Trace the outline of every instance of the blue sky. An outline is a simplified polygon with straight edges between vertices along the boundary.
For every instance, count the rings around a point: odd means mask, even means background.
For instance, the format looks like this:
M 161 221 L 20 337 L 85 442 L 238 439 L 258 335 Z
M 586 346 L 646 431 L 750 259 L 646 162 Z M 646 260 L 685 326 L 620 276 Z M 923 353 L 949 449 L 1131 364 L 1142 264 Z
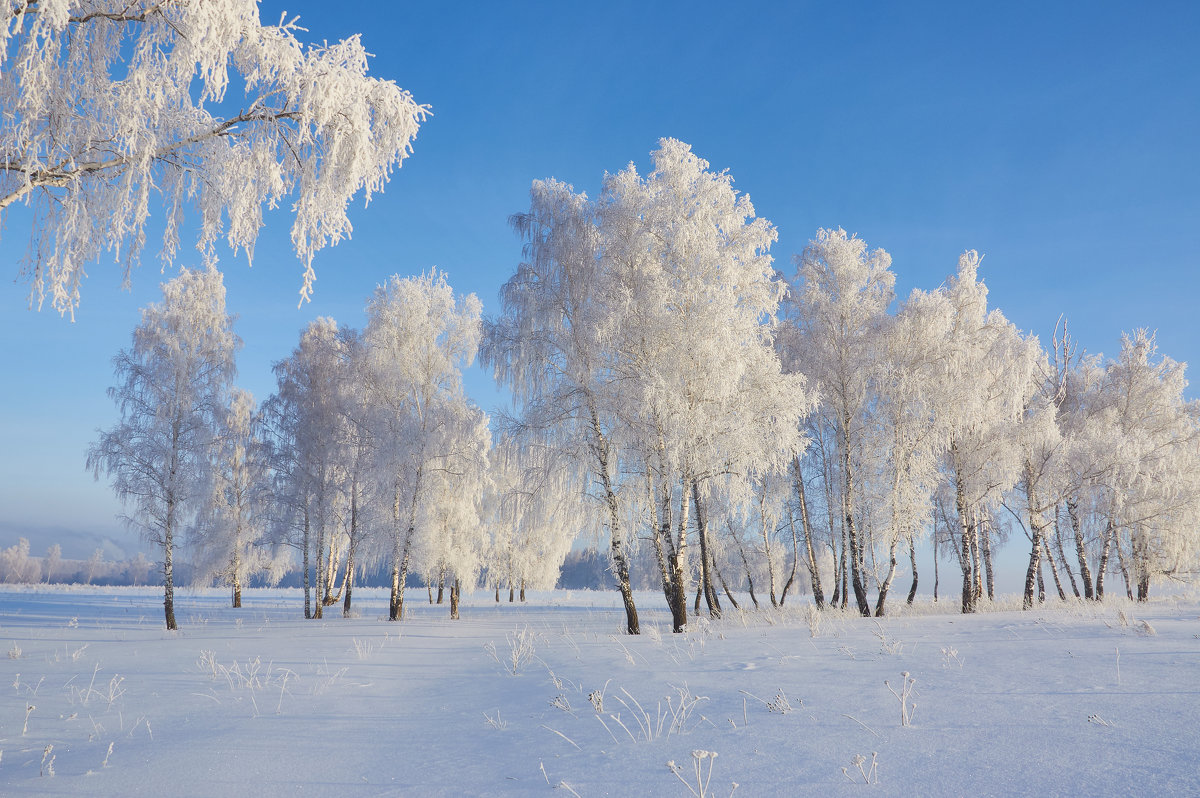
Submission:
M 252 268 L 224 253 L 228 303 L 244 340 L 240 383 L 262 400 L 274 389 L 270 365 L 290 352 L 302 327 L 321 314 L 358 327 L 367 295 L 386 277 L 439 266 L 458 290 L 478 293 L 488 313 L 520 254 L 506 217 L 526 207 L 530 180 L 554 176 L 594 195 L 603 174 L 635 161 L 644 170 L 660 136 L 678 137 L 735 180 L 780 232 L 773 254 L 784 271 L 818 227 L 841 227 L 892 253 L 900 292 L 940 285 L 964 249 L 980 250 L 993 303 L 1018 325 L 1048 339 L 1060 312 L 1087 351 L 1116 353 L 1122 329 L 1156 328 L 1161 351 L 1179 360 L 1200 362 L 1200 330 L 1194 311 L 1200 270 L 1200 7 L 1193 3 L 593 3 L 490 3 L 270 2 L 261 3 L 264 21 L 298 13 L 311 42 L 363 33 L 375 76 L 391 79 L 434 108 L 409 159 L 371 206 L 353 211 L 354 239 L 318 256 L 315 301 L 296 309 L 301 268 L 289 250 L 287 214 L 270 215 Z M 29 234 L 19 211 L 4 221 L 0 255 L 9 277 L 0 284 L 0 545 L 26 535 L 37 554 L 56 541 L 93 549 L 93 535 L 106 535 L 127 552 L 139 547 L 121 530 L 107 485 L 84 472 L 84 453 L 96 430 L 116 422 L 116 411 L 106 396 L 113 355 L 128 343 L 141 306 L 158 298 L 158 260 L 148 255 L 126 294 L 116 267 L 105 260 L 90 267 L 76 323 L 26 309 L 27 286 L 13 280 Z M 469 389 L 486 408 L 499 397 L 484 374 L 469 376 Z M 178 263 L 194 267 L 199 258 L 182 248 Z

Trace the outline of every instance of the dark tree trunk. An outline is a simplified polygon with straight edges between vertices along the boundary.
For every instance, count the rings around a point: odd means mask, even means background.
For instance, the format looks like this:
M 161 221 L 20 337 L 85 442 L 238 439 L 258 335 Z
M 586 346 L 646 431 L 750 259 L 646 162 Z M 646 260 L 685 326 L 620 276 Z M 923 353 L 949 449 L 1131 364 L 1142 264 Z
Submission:
M 1132 601 L 1134 598 L 1132 586 L 1132 582 L 1124 553 L 1124 548 L 1119 537 L 1117 537 L 1114 544 L 1117 550 L 1118 558 L 1118 563 L 1126 588 L 1127 598 Z
M 460 618 L 459 613 L 460 585 L 459 579 L 455 578 L 450 590 L 450 618 L 456 620 Z
M 994 601 L 994 573 L 992 551 L 990 537 L 990 530 L 985 527 L 980 534 L 980 539 L 983 556 L 985 576 L 986 580 L 986 593 L 989 601 Z
M 699 490 L 698 481 L 693 480 L 691 485 L 692 497 L 696 515 L 696 522 L 701 551 L 701 585 L 709 613 L 711 618 L 721 618 L 721 609 L 713 581 L 714 560 L 708 538 L 708 521 L 703 502 Z
M 895 538 L 891 543 L 889 549 L 889 568 L 887 576 L 880 585 L 877 600 L 875 611 L 875 617 L 883 617 L 885 612 L 885 606 L 886 598 L 895 574 L 897 566 L 896 551 L 898 545 L 899 539 Z
M 745 552 L 745 548 L 741 541 L 738 537 L 733 536 L 739 552 L 740 558 L 743 563 L 744 571 L 746 575 L 749 595 L 756 610 L 759 606 L 755 593 L 752 572 Z
M 356 550 L 359 538 L 360 531 L 358 527 L 358 487 L 356 482 L 352 488 L 350 538 L 347 555 L 346 570 L 344 581 L 344 589 L 343 618 L 351 618 L 351 602 Z
M 1081 580 L 1083 584 L 1084 597 L 1089 600 L 1097 598 L 1094 593 L 1085 544 L 1078 516 L 1078 508 L 1076 502 L 1068 501 L 1066 505 L 1076 545 L 1076 552 L 1079 563 Z
M 403 619 L 404 599 L 404 586 L 406 582 L 410 557 L 410 553 L 405 553 L 399 564 L 393 566 L 393 583 L 389 606 L 389 621 L 399 621 Z
M 1095 596 L 1096 600 L 1102 600 L 1104 596 L 1104 583 L 1110 557 L 1111 548 L 1116 531 L 1110 518 L 1106 524 L 1103 544 L 1097 567 L 1096 578 Z
M 912 572 L 912 583 L 907 596 L 907 604 L 911 606 L 914 602 L 918 588 L 918 576 L 917 561 L 915 553 L 915 546 L 914 542 L 910 537 L 910 560 Z
M 814 600 L 818 609 L 824 609 L 825 599 L 821 583 L 819 566 L 816 561 L 815 552 L 812 540 L 812 532 L 808 510 L 800 462 L 798 457 L 793 457 L 794 480 L 801 513 L 801 523 L 805 541 L 806 557 Z
M 1030 556 L 1027 568 L 1023 597 L 1023 609 L 1027 610 L 1032 608 L 1033 604 L 1035 585 L 1040 587 L 1041 577 L 1041 557 L 1043 546 L 1043 530 L 1040 520 L 1036 520 L 1031 512 L 1030 523 L 1032 535 Z
M 867 618 L 871 612 L 860 566 L 862 555 L 853 513 L 854 476 L 851 460 L 849 428 L 850 420 L 848 413 L 844 412 L 842 420 L 843 426 L 842 455 L 844 483 L 843 506 L 843 516 L 850 550 L 849 555 L 851 570 L 851 578 L 859 614 Z
M 963 614 L 976 612 L 977 596 L 975 589 L 974 569 L 976 561 L 972 562 L 971 551 L 974 545 L 974 520 L 970 515 L 960 477 L 956 474 L 956 506 L 961 534 L 960 564 L 963 572 L 962 609 Z M 957 461 L 957 448 L 952 444 L 952 454 Z
M 317 508 L 317 532 L 315 537 L 316 551 L 316 558 L 314 574 L 314 604 L 311 619 L 321 619 L 323 614 L 325 583 L 324 557 L 325 551 L 325 518 L 324 497 L 318 499 Z
M 933 600 L 936 605 L 938 600 L 939 578 L 940 580 L 938 558 L 938 540 L 936 526 L 935 526 L 932 537 L 933 549 L 933 554 L 934 572 L 935 578 L 933 592 Z
M 344 582 L 345 590 L 344 590 L 343 613 L 343 617 L 347 618 L 351 617 L 351 602 L 353 583 L 354 563 L 352 554 L 347 558 L 347 569 Z
M 163 545 L 164 561 L 163 565 L 164 585 L 164 611 L 166 628 L 173 631 L 178 629 L 174 611 L 173 558 L 173 531 L 175 511 L 175 500 L 172 496 L 168 496 L 167 503 L 167 521 L 164 532 Z
M 1047 540 L 1043 539 L 1045 560 L 1049 563 L 1052 576 L 1061 601 L 1065 601 L 1067 597 L 1064 590 L 1059 574 L 1057 566 Z
M 1080 599 L 1080 591 L 1074 574 L 1070 566 L 1066 556 L 1062 540 L 1062 532 L 1059 521 L 1060 514 L 1056 510 L 1055 523 L 1055 547 L 1057 550 L 1059 561 L 1066 573 L 1075 597 Z
M 789 525 L 793 546 L 793 551 L 792 566 L 788 578 L 784 584 L 777 602 L 773 591 L 770 597 L 773 607 L 783 607 L 791 586 L 794 582 L 797 571 L 800 554 L 798 536 L 796 530 L 794 517 L 789 509 Z
M 716 566 L 714 561 L 713 568 L 722 589 L 729 600 L 731 605 L 736 609 L 740 609 L 739 605 L 726 583 L 720 570 Z

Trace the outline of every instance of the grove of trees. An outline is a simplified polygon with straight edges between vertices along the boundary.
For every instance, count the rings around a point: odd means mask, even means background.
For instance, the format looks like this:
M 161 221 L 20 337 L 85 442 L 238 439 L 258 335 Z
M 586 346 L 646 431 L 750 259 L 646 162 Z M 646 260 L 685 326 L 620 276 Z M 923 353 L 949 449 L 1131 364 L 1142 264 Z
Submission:
M 841 230 L 820 230 L 798 257 L 792 277 L 778 273 L 768 252 L 776 231 L 731 184 L 681 142 L 665 139 L 645 177 L 632 166 L 606 178 L 595 201 L 556 180 L 533 182 L 530 209 L 511 218 L 524 255 L 502 290 L 499 315 L 485 319 L 477 297 L 456 295 L 440 271 L 386 280 L 367 302 L 364 330 L 319 318 L 302 331 L 296 350 L 275 366 L 278 390 L 256 411 L 252 397 L 232 386 L 237 339 L 226 316 L 219 272 L 184 270 L 164 287 L 164 304 L 147 307 L 131 348 L 116 359 L 121 422 L 93 445 L 88 466 L 109 473 L 134 525 L 161 548 L 170 628 L 172 552 L 183 531 L 196 548 L 199 577 L 229 584 L 235 606 L 249 574 L 281 575 L 288 550 L 300 552 L 307 618 L 338 602 L 349 616 L 356 574 L 383 566 L 391 573 L 390 619 L 401 620 L 410 573 L 448 593 L 452 618 L 464 589 L 550 587 L 576 539 L 603 541 L 631 634 L 640 631 L 630 563 L 650 564 L 677 632 L 702 608 L 714 618 L 743 591 L 779 606 L 804 583 L 814 602 L 882 616 L 905 553 L 910 566 L 909 603 L 917 593 L 919 542 L 933 544 L 935 598 L 943 557 L 959 564 L 963 613 L 994 597 L 994 553 L 1011 539 L 1028 545 L 1024 607 L 1046 599 L 1048 570 L 1058 597 L 1103 598 L 1107 578 L 1119 573 L 1129 598 L 1146 599 L 1153 578 L 1187 578 L 1200 556 L 1200 404 L 1185 398 L 1184 366 L 1158 354 L 1151 333 L 1134 331 L 1115 360 L 1084 354 L 1061 322 L 1048 350 L 989 305 L 978 253 L 967 251 L 943 286 L 896 300 L 890 256 Z M 514 397 L 514 409 L 491 420 L 464 395 L 461 373 L 479 353 Z
M 389 619 L 401 620 L 410 576 L 448 593 L 453 618 L 464 590 L 551 586 L 577 539 L 603 547 L 631 635 L 640 632 L 634 569 L 648 568 L 679 633 L 702 608 L 714 618 L 743 596 L 777 606 L 803 591 L 817 604 L 882 615 L 907 555 L 910 604 L 918 591 L 918 548 L 932 547 L 935 600 L 942 559 L 959 564 L 963 613 L 995 596 L 995 552 L 1005 544 L 1028 547 L 1024 607 L 1047 597 L 1101 599 L 1118 574 L 1129 597 L 1145 600 L 1155 579 L 1188 579 L 1200 559 L 1200 404 L 1186 398 L 1184 366 L 1158 353 L 1152 332 L 1131 330 L 1115 359 L 1086 353 L 1061 321 L 1048 347 L 989 305 L 978 252 L 964 251 L 943 286 L 897 298 L 890 255 L 839 229 L 819 229 L 785 275 L 769 253 L 778 233 L 732 182 L 678 139 L 662 139 L 646 176 L 632 166 L 605 176 L 595 199 L 556 179 L 533 181 L 528 209 L 511 217 L 522 252 L 490 318 L 476 296 L 457 294 L 439 270 L 384 280 L 369 298 L 361 331 L 321 317 L 302 330 L 293 353 L 275 364 L 276 391 L 261 404 L 234 384 L 238 348 L 215 255 L 218 238 L 251 256 L 266 211 L 288 200 L 293 210 L 292 246 L 303 264 L 302 301 L 312 292 L 314 253 L 350 234 L 347 202 L 379 191 L 406 156 L 428 109 L 390 81 L 370 78 L 359 39 L 305 47 L 295 20 L 262 26 L 255 0 L 10 0 L 0 14 L 0 224 L 18 203 L 27 205 L 31 233 L 24 271 L 32 302 L 74 315 L 86 265 L 110 252 L 128 275 L 141 256 L 153 208 L 163 208 L 163 266 L 175 263 L 181 237 L 193 226 L 203 268 L 178 270 L 114 361 L 118 424 L 101 432 L 86 456 L 89 470 L 109 478 L 132 526 L 160 551 L 167 628 L 172 629 L 175 551 L 186 544 L 198 579 L 228 585 L 235 607 L 250 578 L 276 579 L 299 559 L 308 618 L 339 602 L 350 616 L 355 582 L 369 568 L 385 568 L 390 578 Z M 463 372 L 478 356 L 515 401 L 491 419 L 463 391 Z M 39 580 L 26 544 L 4 552 L 4 572 Z

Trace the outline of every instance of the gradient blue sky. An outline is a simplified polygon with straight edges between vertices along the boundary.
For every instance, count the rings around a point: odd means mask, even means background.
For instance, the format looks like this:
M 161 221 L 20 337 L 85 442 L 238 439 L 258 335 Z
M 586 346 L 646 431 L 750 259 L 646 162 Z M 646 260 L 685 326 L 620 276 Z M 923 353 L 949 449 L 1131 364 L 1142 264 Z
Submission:
M 370 207 L 353 211 L 354 239 L 318 256 L 315 301 L 297 310 L 300 267 L 289 250 L 287 214 L 270 215 L 252 268 L 224 253 L 228 303 L 244 341 L 239 382 L 261 400 L 274 389 L 270 365 L 290 352 L 302 327 L 319 314 L 359 327 L 366 298 L 385 277 L 441 267 L 458 290 L 479 294 L 488 313 L 520 254 L 506 217 L 525 208 L 531 179 L 554 176 L 594 195 L 604 174 L 632 161 L 648 172 L 648 154 L 663 135 L 683 139 L 716 168 L 727 169 L 781 234 L 773 253 L 784 271 L 818 227 L 841 227 L 892 253 L 900 292 L 940 285 L 964 249 L 979 249 L 992 301 L 1017 324 L 1048 339 L 1060 312 L 1089 352 L 1116 353 L 1123 329 L 1156 328 L 1161 351 L 1179 360 L 1200 362 L 1200 331 L 1195 308 L 1200 268 L 1200 6 L 1194 3 L 513 3 L 269 2 L 260 6 L 264 21 L 298 13 L 311 42 L 361 34 L 373 58 L 372 75 L 392 79 L 433 108 L 409 160 Z M 68 556 L 85 554 L 107 535 L 112 555 L 139 548 L 114 518 L 119 509 L 107 488 L 84 471 L 85 450 L 98 429 L 116 422 L 116 411 L 106 396 L 113 355 L 128 343 L 141 306 L 158 298 L 159 263 L 147 256 L 129 293 L 121 292 L 119 270 L 106 260 L 91 266 L 76 323 L 26 309 L 27 286 L 13 280 L 29 234 L 19 213 L 5 221 L 0 256 L 8 275 L 0 287 L 0 545 L 26 535 L 36 554 L 61 541 Z M 469 375 L 469 389 L 486 408 L 499 399 L 486 374 Z M 199 258 L 184 248 L 178 263 L 194 267 Z

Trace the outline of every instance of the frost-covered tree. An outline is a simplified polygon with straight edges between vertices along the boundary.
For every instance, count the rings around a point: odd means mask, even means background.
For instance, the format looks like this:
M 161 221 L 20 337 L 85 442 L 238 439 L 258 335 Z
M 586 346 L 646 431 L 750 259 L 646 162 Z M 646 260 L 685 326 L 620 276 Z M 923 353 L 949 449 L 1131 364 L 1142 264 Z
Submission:
M 275 527 L 273 538 L 301 549 L 306 618 L 322 616 L 329 585 L 327 562 L 341 477 L 340 462 L 343 420 L 336 401 L 339 380 L 338 327 L 334 320 L 322 317 L 311 322 L 301 335 L 299 344 L 289 357 L 274 366 L 278 389 L 263 405 L 272 480 L 272 515 Z M 315 608 L 310 594 L 316 589 Z
M 40 582 L 41 572 L 41 567 L 37 559 L 30 556 L 30 543 L 27 538 L 21 537 L 16 544 L 0 551 L 0 580 L 9 583 L 21 583 L 30 584 Z
M 1146 600 L 1152 577 L 1177 575 L 1193 571 L 1200 556 L 1200 468 L 1200 404 L 1184 399 L 1185 365 L 1158 354 L 1154 336 L 1143 329 L 1123 338 L 1121 354 L 1106 367 L 1101 389 L 1105 398 L 1104 421 L 1119 434 L 1119 448 L 1110 454 L 1113 465 L 1101 476 L 1098 508 L 1105 521 L 1096 579 L 1096 595 L 1103 598 L 1104 576 L 1114 550 L 1130 594 Z
M 114 491 L 126 507 L 125 521 L 161 550 L 165 594 L 164 606 L 167 629 L 177 629 L 173 600 L 174 579 L 173 559 L 178 537 L 201 510 L 210 489 L 211 465 L 218 419 L 222 416 L 235 372 L 235 355 L 242 342 L 232 331 L 232 317 L 225 312 L 225 292 L 220 273 L 211 267 L 204 270 L 181 270 L 179 276 L 163 284 L 163 301 L 145 307 L 130 349 L 123 350 L 113 359 L 117 384 L 108 390 L 122 417 L 116 425 L 104 431 L 88 451 L 87 466 L 99 480 L 102 471 L 110 477 Z
M 426 562 L 444 554 L 429 536 L 462 534 L 469 524 L 462 519 L 472 511 L 464 507 L 444 508 L 454 516 L 436 517 L 439 495 L 448 501 L 473 503 L 480 499 L 479 461 L 487 452 L 486 417 L 469 402 L 462 389 L 462 371 L 472 363 L 479 345 L 481 304 L 475 295 L 456 296 L 443 273 L 433 270 L 414 278 L 394 276 L 378 288 L 367 306 L 367 324 L 363 334 L 363 384 L 372 411 L 369 422 L 376 445 L 374 470 L 378 494 L 388 507 L 391 581 L 390 620 L 400 620 L 403 615 L 403 589 L 413 557 L 424 552 Z M 477 567 L 456 555 L 447 565 L 472 581 Z M 440 541 L 453 548 L 450 536 Z
M 490 481 L 486 504 L 487 526 L 491 532 L 489 566 L 489 580 L 498 591 L 503 583 L 508 583 L 511 598 L 515 586 L 519 586 L 523 601 L 526 588 L 543 590 L 553 588 L 576 535 L 588 526 L 583 497 L 571 476 L 570 465 L 561 461 L 555 449 L 517 438 L 502 438 L 493 449 L 489 459 Z
M 216 578 L 232 590 L 232 607 L 240 609 L 242 588 L 253 574 L 266 573 L 278 579 L 283 564 L 273 559 L 265 543 L 267 506 L 267 458 L 258 433 L 261 424 L 250 392 L 236 388 L 231 391 L 229 403 L 221 417 L 215 442 L 215 456 L 209 505 L 197 528 L 196 555 L 194 560 L 197 581 L 207 582 Z
M 676 632 L 685 628 L 690 509 L 699 547 L 700 588 L 711 615 L 719 616 L 716 524 L 725 516 L 713 494 L 718 481 L 726 501 L 751 501 L 754 475 L 782 468 L 806 446 L 800 423 L 812 404 L 802 375 L 784 374 L 774 346 L 775 316 L 787 285 L 775 275 L 769 250 L 777 235 L 769 221 L 757 217 L 749 197 L 734 190 L 729 172 L 715 172 L 683 142 L 664 138 L 652 156 L 654 171 L 642 178 L 632 166 L 606 179 L 596 212 L 605 300 L 623 322 L 607 332 L 611 368 L 628 396 L 621 412 L 631 431 L 652 495 L 651 534 Z
M 487 537 L 484 533 L 482 513 L 484 498 L 489 488 L 488 455 L 491 439 L 487 415 L 468 402 L 457 402 L 446 408 L 455 416 L 444 420 L 439 436 L 441 452 L 427 472 L 427 486 L 418 517 L 418 557 L 428 573 L 436 563 L 442 577 L 451 579 L 450 613 L 451 619 L 458 619 L 462 591 L 475 589 L 487 552 Z
M 292 244 L 304 267 L 302 300 L 312 292 L 314 253 L 350 235 L 347 205 L 361 191 L 369 201 L 407 154 L 427 110 L 393 82 L 367 77 L 367 54 L 358 38 L 305 47 L 296 19 L 262 26 L 256 0 L 9 0 L 0 11 L 0 106 L 0 221 L 17 202 L 29 205 L 32 230 L 24 275 L 31 285 L 30 300 L 40 306 L 48 296 L 57 311 L 74 314 L 86 265 L 108 251 L 123 265 L 126 284 L 144 246 L 146 223 L 155 207 L 164 207 L 162 262 L 173 262 L 188 215 L 197 227 L 197 245 L 207 264 L 215 263 L 218 238 L 251 256 L 266 210 L 289 201 L 293 208 Z
M 991 574 L 991 536 L 998 507 L 1005 494 L 1019 482 L 1024 464 L 1017 434 L 1036 386 L 1037 368 L 1041 351 L 1035 339 L 1023 335 L 996 309 L 988 310 L 986 285 L 978 278 L 979 256 L 974 250 L 960 256 L 957 272 L 944 289 L 952 314 L 946 345 L 947 364 L 942 401 L 949 432 L 949 445 L 942 465 L 955 515 L 957 551 L 963 575 L 962 612 L 974 612 L 984 591 L 985 570 Z
M 52 584 L 55 572 L 59 569 L 62 559 L 62 552 L 60 544 L 55 543 L 50 546 L 47 552 L 44 563 L 44 581 Z
M 605 278 L 593 209 L 587 198 L 562 182 L 537 180 L 531 186 L 529 211 L 512 217 L 513 226 L 524 241 L 524 259 L 501 289 L 501 314 L 488 322 L 482 354 L 500 382 L 512 389 L 521 417 L 512 421 L 562 453 L 565 461 L 572 464 L 575 477 L 595 487 L 607 532 L 612 571 L 623 599 L 628 633 L 638 634 L 640 627 L 630 579 L 626 547 L 628 518 L 622 507 L 620 460 L 625 427 L 619 414 L 622 385 L 611 367 L 608 336 L 629 319 L 607 293 L 616 287 Z
M 939 460 L 947 446 L 948 430 L 943 404 L 945 399 L 944 380 L 948 364 L 945 345 L 949 304 L 943 295 L 916 291 L 879 330 L 879 359 L 872 383 L 872 399 L 868 404 L 864 437 L 864 482 L 871 485 L 876 501 L 869 514 L 876 532 L 869 538 L 887 552 L 883 560 L 884 574 L 875 576 L 878 586 L 875 615 L 884 615 L 886 599 L 897 570 L 897 548 L 907 545 L 913 578 L 908 601 L 914 600 L 917 584 L 915 541 L 922 536 L 932 520 L 932 497 L 937 485 Z
M 104 553 L 102 548 L 96 548 L 85 563 L 84 570 L 84 584 L 90 585 L 95 578 L 101 573 L 104 565 Z M 173 621 L 173 611 L 169 610 L 168 621 L 168 629 L 176 628 L 171 625 Z
M 824 428 L 812 434 L 819 446 L 813 456 L 823 456 L 826 500 L 832 534 L 837 535 L 833 521 L 836 510 L 843 540 L 843 562 L 849 560 L 849 587 L 843 575 L 842 600 L 852 586 L 858 610 L 863 615 L 871 614 L 863 568 L 866 545 L 855 511 L 859 504 L 858 464 L 863 442 L 866 409 L 871 398 L 871 386 L 880 366 L 879 338 L 893 294 L 895 280 L 889 255 L 880 248 L 869 252 L 864 241 L 841 230 L 821 229 L 797 259 L 798 272 L 790 300 L 789 320 L 793 326 L 784 339 L 784 358 L 789 369 L 806 375 L 822 401 L 813 418 L 813 423 Z

